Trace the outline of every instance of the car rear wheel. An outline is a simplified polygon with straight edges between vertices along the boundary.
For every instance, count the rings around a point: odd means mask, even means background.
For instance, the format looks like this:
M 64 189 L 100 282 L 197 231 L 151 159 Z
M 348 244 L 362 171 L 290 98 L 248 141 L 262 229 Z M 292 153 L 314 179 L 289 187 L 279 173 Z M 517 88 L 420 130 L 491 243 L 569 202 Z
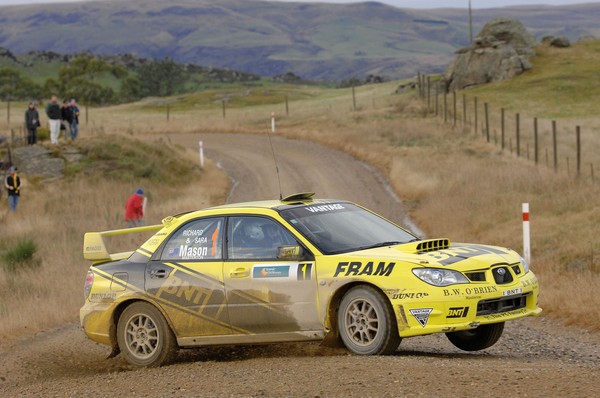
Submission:
M 342 340 L 347 348 L 354 353 L 362 355 L 390 354 L 398 348 L 401 340 L 398 333 L 395 317 L 392 309 L 385 296 L 377 290 L 369 286 L 358 286 L 349 290 L 342 299 L 338 313 L 338 329 Z
M 465 351 L 476 351 L 488 348 L 495 344 L 503 334 L 504 322 L 501 323 L 481 325 L 474 329 L 470 330 L 446 333 L 446 335 L 450 342 L 458 348 Z
M 176 341 L 172 331 L 160 311 L 150 304 L 143 302 L 137 302 L 132 304 L 124 310 L 119 319 L 117 329 L 117 338 L 119 346 L 126 360 L 135 366 L 150 367 L 160 366 L 169 362 L 175 356 L 177 348 Z

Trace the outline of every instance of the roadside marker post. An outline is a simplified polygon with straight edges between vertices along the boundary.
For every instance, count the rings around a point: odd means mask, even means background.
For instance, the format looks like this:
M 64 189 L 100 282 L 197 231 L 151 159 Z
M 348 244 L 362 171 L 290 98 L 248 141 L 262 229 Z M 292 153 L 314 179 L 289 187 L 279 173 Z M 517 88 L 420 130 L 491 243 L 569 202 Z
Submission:
M 271 129 L 272 133 L 275 133 L 275 114 L 273 111 L 271 114 Z
M 530 231 L 529 208 L 529 203 L 523 203 L 522 206 L 523 231 L 523 255 L 527 262 L 531 263 L 531 259 L 530 236 Z
M 199 141 L 199 152 L 200 166 L 203 170 L 204 166 L 204 160 L 203 145 L 203 141 Z

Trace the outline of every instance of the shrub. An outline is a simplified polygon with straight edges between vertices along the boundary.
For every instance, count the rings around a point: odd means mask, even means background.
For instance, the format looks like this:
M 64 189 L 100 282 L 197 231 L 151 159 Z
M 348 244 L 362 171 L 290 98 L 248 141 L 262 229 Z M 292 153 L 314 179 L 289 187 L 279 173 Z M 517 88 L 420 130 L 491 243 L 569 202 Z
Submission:
M 34 268 L 40 266 L 40 260 L 34 257 L 37 250 L 37 246 L 33 239 L 27 238 L 19 240 L 19 241 L 11 247 L 4 251 L 0 257 L 2 261 L 5 270 L 11 272 L 15 272 L 23 268 Z
M 39 142 L 48 140 L 50 136 L 50 132 L 49 129 L 42 127 L 41 127 L 37 129 L 37 137 Z

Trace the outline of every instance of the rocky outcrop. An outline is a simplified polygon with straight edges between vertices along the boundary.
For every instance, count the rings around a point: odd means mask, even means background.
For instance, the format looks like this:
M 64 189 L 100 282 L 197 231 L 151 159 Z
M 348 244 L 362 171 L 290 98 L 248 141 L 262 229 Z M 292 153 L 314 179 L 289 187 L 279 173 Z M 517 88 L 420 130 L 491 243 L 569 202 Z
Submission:
M 469 87 L 491 82 L 496 82 L 510 79 L 531 68 L 529 57 L 535 54 L 535 39 L 518 20 L 503 18 L 498 18 L 488 22 L 481 31 L 471 47 L 459 50 L 455 59 L 445 74 L 446 88 L 451 91 L 463 89 Z
M 295 84 L 303 83 L 304 81 L 303 79 L 292 72 L 286 72 L 288 73 L 278 75 L 271 78 L 271 81 L 284 83 Z
M 65 169 L 65 159 L 56 156 L 48 149 L 40 145 L 34 145 L 15 148 L 12 153 L 13 158 L 13 162 L 21 172 L 29 176 L 39 176 L 45 179 L 51 179 L 63 177 Z
M 569 39 L 567 37 L 561 36 L 554 36 L 550 35 L 548 36 L 544 36 L 541 41 L 541 43 L 552 47 L 563 48 L 571 47 L 570 46 L 571 44 Z

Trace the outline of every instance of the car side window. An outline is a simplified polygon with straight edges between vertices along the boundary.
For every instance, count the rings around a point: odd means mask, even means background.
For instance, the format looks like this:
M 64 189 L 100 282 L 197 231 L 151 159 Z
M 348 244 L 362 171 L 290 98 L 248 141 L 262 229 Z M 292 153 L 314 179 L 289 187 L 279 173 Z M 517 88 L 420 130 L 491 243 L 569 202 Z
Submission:
M 222 235 L 224 218 L 206 218 L 189 222 L 172 234 L 169 238 L 162 252 L 161 259 L 170 261 L 177 260 L 189 260 L 193 261 L 204 260 L 218 260 L 222 259 Z
M 275 260 L 277 259 L 278 248 L 282 246 L 298 245 L 297 241 L 289 231 L 276 222 L 270 219 L 262 217 L 230 217 L 228 223 L 228 259 L 252 259 Z

